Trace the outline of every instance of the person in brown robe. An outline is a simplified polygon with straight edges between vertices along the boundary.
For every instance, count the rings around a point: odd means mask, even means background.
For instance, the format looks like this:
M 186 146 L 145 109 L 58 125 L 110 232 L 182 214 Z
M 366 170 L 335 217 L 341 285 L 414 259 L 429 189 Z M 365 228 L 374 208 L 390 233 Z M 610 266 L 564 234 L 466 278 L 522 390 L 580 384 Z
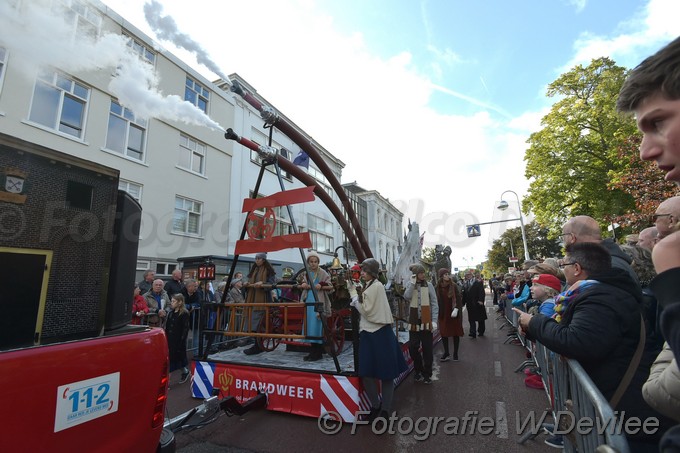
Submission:
M 462 322 L 462 312 L 463 306 L 462 295 L 458 286 L 451 277 L 450 270 L 446 268 L 441 268 L 438 273 L 438 281 L 436 289 L 439 308 L 439 313 L 438 322 L 444 350 L 444 354 L 439 358 L 441 362 L 447 361 L 451 359 L 449 351 L 449 343 L 448 338 L 453 336 L 453 361 L 459 361 L 458 353 L 459 349 L 460 339 L 464 334 Z

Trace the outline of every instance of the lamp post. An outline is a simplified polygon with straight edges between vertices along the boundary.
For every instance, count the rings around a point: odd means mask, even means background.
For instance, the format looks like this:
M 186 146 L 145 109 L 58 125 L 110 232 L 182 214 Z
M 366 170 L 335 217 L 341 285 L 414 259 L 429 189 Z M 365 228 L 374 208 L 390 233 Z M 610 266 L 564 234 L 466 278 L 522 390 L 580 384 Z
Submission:
M 510 243 L 511 251 L 511 257 L 514 258 L 514 251 L 512 239 L 508 237 L 507 239 Z M 506 246 L 506 243 L 504 238 L 503 241 L 501 243 L 502 246 Z
M 531 260 L 530 259 L 525 231 L 523 219 L 521 209 L 520 201 L 517 193 L 511 190 L 505 190 L 501 195 L 501 200 L 497 208 L 502 211 L 503 211 L 509 207 L 507 201 L 503 200 L 503 196 L 508 192 L 514 194 L 517 200 L 518 204 L 519 214 L 519 218 L 523 243 L 524 247 L 525 261 Z

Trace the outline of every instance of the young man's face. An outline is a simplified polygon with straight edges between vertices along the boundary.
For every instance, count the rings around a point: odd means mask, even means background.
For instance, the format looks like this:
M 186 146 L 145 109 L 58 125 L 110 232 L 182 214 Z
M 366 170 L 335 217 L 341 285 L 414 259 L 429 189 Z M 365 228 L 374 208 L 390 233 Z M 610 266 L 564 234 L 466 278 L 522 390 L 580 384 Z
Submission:
M 643 134 L 643 138 L 640 148 L 640 159 L 650 161 L 655 161 L 659 169 L 666 173 L 665 180 L 680 182 L 680 100 L 668 100 L 659 93 L 643 100 L 635 110 L 638 127 Z

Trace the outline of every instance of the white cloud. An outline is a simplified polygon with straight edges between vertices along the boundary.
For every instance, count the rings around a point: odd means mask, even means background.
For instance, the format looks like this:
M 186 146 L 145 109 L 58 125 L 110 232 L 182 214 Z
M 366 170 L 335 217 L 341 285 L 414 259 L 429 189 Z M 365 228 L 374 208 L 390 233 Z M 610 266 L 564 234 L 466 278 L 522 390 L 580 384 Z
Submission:
M 575 55 L 568 63 L 558 70 L 559 73 L 566 72 L 578 64 L 588 65 L 592 59 L 606 56 L 615 60 L 617 64 L 632 68 L 644 58 L 673 39 L 680 35 L 680 23 L 677 19 L 680 15 L 680 3 L 676 0 L 651 0 L 633 19 L 620 24 L 620 31 L 612 36 L 600 36 L 585 32 L 574 42 Z

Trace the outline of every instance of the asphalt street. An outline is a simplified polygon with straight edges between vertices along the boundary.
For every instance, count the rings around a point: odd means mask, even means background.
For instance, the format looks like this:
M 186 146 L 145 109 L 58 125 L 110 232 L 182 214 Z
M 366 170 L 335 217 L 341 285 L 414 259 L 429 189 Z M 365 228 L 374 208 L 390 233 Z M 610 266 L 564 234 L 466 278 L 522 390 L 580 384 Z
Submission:
M 396 415 L 390 423 L 377 423 L 373 426 L 342 426 L 335 435 L 323 434 L 317 419 L 264 410 L 250 412 L 240 417 L 222 415 L 216 421 L 198 429 L 182 431 L 176 435 L 178 453 L 227 452 L 279 452 L 283 451 L 340 452 L 374 451 L 379 452 L 506 452 L 534 452 L 555 450 L 543 444 L 545 433 L 520 445 L 517 441 L 523 433 L 522 424 L 533 414 L 537 419 L 550 410 L 545 390 L 528 388 L 524 383 L 525 374 L 513 372 L 525 359 L 525 350 L 520 346 L 505 344 L 507 328 L 499 329 L 504 323 L 496 318 L 490 299 L 487 295 L 488 320 L 486 336 L 475 339 L 466 336 L 461 339 L 459 362 L 438 362 L 443 350 L 440 343 L 435 348 L 435 370 L 431 386 L 414 382 L 412 374 L 395 390 L 394 408 Z M 167 410 L 168 417 L 172 418 L 203 402 L 191 397 L 189 383 L 178 384 L 179 372 L 171 376 Z M 467 332 L 467 319 L 463 323 Z

